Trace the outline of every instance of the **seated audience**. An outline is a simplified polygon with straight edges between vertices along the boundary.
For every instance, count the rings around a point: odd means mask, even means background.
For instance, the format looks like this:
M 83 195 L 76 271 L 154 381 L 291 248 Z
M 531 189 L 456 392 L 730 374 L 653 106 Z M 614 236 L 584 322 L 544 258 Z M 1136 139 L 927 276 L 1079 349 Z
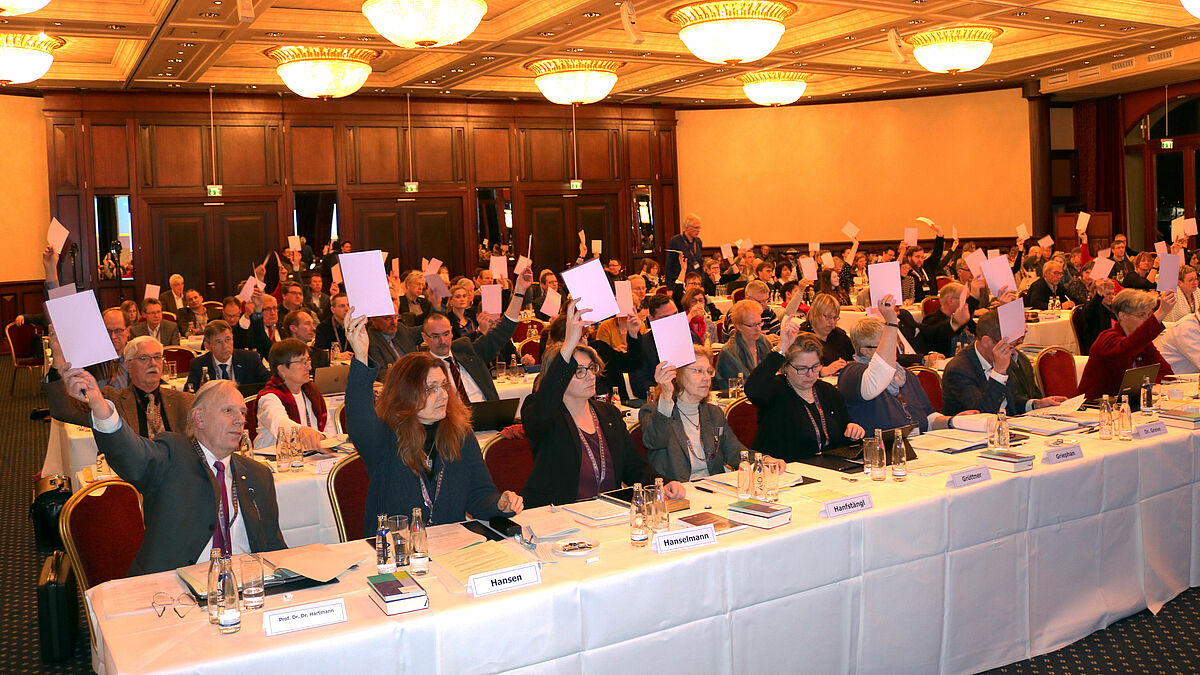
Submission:
M 1061 396 L 1043 397 L 1035 377 L 1033 365 L 1011 340 L 1002 338 L 997 310 L 989 310 L 978 320 L 977 337 L 972 347 L 965 348 L 946 365 L 942 379 L 944 414 L 953 415 L 969 410 L 995 414 L 1003 407 L 1008 415 L 1020 415 L 1034 409 L 1059 404 L 1066 399 Z
M 186 306 L 177 312 L 179 327 L 182 333 L 189 335 L 202 335 L 206 321 L 220 318 L 220 311 L 205 306 L 203 298 L 196 289 L 187 289 L 184 298 Z
M 1164 319 L 1165 324 L 1180 320 L 1196 312 L 1200 305 L 1200 282 L 1195 268 L 1188 265 L 1180 265 L 1178 277 L 1178 286 L 1176 292 L 1176 300 L 1170 311 Z
M 763 334 L 763 320 L 761 314 L 761 307 L 757 302 L 747 299 L 735 303 L 731 308 L 729 313 L 733 330 L 728 336 L 717 362 L 715 386 L 719 389 L 727 389 L 731 381 L 738 375 L 748 376 L 771 351 L 772 347 L 769 341 Z
M 272 345 L 269 360 L 271 376 L 257 398 L 257 435 L 254 442 L 256 449 L 275 445 L 282 429 L 294 430 L 303 451 L 316 451 L 325 434 L 334 431 L 324 398 L 311 379 L 312 366 L 307 345 L 293 337 Z
M 634 398 L 643 400 L 647 398 L 649 390 L 653 382 L 653 372 L 660 361 L 653 333 L 648 332 L 640 338 L 640 353 L 641 363 L 637 368 L 629 372 L 629 380 Z M 646 296 L 645 307 L 649 321 L 657 320 L 675 314 L 677 309 L 673 301 L 666 295 L 655 294 Z M 627 332 L 627 344 L 630 338 Z
M 746 395 L 757 411 L 758 426 L 754 442 L 754 448 L 787 462 L 795 461 L 818 454 L 827 449 L 845 446 L 864 438 L 864 428 L 850 420 L 843 397 L 836 386 L 820 379 L 821 358 L 825 347 L 812 333 L 802 333 L 799 325 L 793 322 L 784 327 L 779 347 L 766 356 L 746 380 Z
M 1125 288 L 1153 291 L 1157 289 L 1157 272 L 1154 267 L 1155 254 L 1144 251 L 1136 256 L 1133 261 L 1133 269 L 1125 274 L 1121 279 L 1120 283 Z
M 1099 335 L 1091 346 L 1088 359 L 1081 377 L 1078 393 L 1090 399 L 1100 398 L 1103 394 L 1117 395 L 1125 370 L 1157 363 L 1160 367 L 1156 382 L 1173 373 L 1170 364 L 1165 361 L 1152 341 L 1165 329 L 1161 322 L 1175 302 L 1175 291 L 1164 292 L 1160 298 L 1153 292 L 1126 288 L 1116 295 L 1111 306 L 1116 316 L 1116 324 Z
M 341 351 L 349 351 L 349 346 L 344 326 L 345 317 L 349 310 L 348 296 L 344 292 L 340 292 L 331 297 L 328 316 L 322 320 L 316 329 L 313 346 L 318 349 L 331 349 L 336 344 Z
M 923 318 L 921 330 L 921 335 L 926 349 L 931 352 L 937 352 L 949 358 L 955 355 L 957 345 L 969 343 L 973 332 L 974 322 L 970 313 L 969 304 L 961 301 L 963 286 L 954 281 L 945 285 L 938 293 L 940 308 Z
M 178 319 L 178 314 L 186 307 L 184 279 L 180 274 L 171 274 L 168 280 L 168 289 L 159 294 L 159 299 L 164 311 L 175 313 Z
M 692 341 L 698 344 L 709 345 L 718 341 L 717 326 L 710 317 L 707 307 L 707 300 L 702 288 L 690 288 L 683 295 L 681 307 L 688 317 L 688 324 L 692 334 Z
M 302 308 L 291 312 L 281 321 L 281 330 L 286 337 L 296 339 L 303 343 L 309 348 L 311 365 L 313 369 L 326 367 L 330 366 L 330 356 L 326 350 L 320 350 L 311 346 L 314 341 L 316 330 L 316 320 L 311 310 Z
M 632 483 L 652 484 L 660 475 L 636 450 L 620 412 L 613 405 L 595 399 L 597 377 L 605 367 L 595 350 L 580 343 L 584 323 L 573 299 L 566 307 L 565 339 L 560 348 L 547 351 L 533 390 L 524 400 L 520 416 L 531 443 L 534 465 L 521 493 L 529 507 L 567 503 L 592 498 L 601 493 Z M 685 497 L 685 489 L 678 481 L 667 481 L 666 488 L 669 498 Z
M 1162 333 L 1154 340 L 1154 344 L 1170 367 L 1174 374 L 1188 374 L 1200 372 L 1200 317 L 1193 311 L 1177 321 L 1168 325 Z M 1176 306 L 1180 305 L 1177 299 Z
M 472 307 L 473 293 L 471 289 L 465 286 L 460 285 L 452 288 L 446 317 L 450 320 L 454 338 L 467 337 L 475 337 L 479 331 L 479 324 L 476 318 L 476 314 Z
M 432 309 L 430 301 L 423 297 L 426 285 L 422 271 L 411 271 L 404 277 L 403 293 L 399 298 L 398 314 L 411 313 L 413 317 L 411 325 L 420 324 Z
M 379 371 L 378 375 L 382 381 L 388 368 L 403 356 L 417 351 L 421 336 L 421 327 L 400 326 L 396 314 L 370 317 L 370 327 L 367 331 L 369 342 L 369 358 Z
M 161 302 L 156 298 L 151 297 L 143 300 L 142 311 L 145 321 L 133 324 L 130 329 L 130 337 L 148 336 L 158 340 L 163 346 L 178 346 L 180 342 L 179 329 L 174 321 L 164 320 Z
M 331 296 L 324 291 L 324 280 L 318 271 L 306 272 L 308 281 L 303 290 L 304 302 L 303 306 L 312 311 L 318 320 L 325 320 L 330 316 L 331 304 Z
M 801 331 L 815 335 L 822 345 L 821 361 L 822 365 L 820 377 L 837 375 L 841 370 L 854 356 L 854 348 L 849 336 L 837 323 L 840 316 L 841 306 L 837 298 L 829 294 L 821 293 L 816 296 L 811 305 L 806 319 L 800 327 Z
M 596 333 L 596 340 L 604 342 L 616 349 L 623 351 L 627 349 L 625 336 L 626 332 L 622 325 L 618 325 L 618 317 L 614 316 L 601 322 Z M 630 285 L 633 305 L 639 316 L 644 319 L 649 315 L 644 308 L 646 293 L 645 279 L 639 274 L 635 274 L 628 277 Z
M 1025 302 L 1027 307 L 1040 310 L 1048 309 L 1050 298 L 1057 298 L 1061 303 L 1062 309 L 1071 309 L 1076 305 L 1071 298 L 1063 281 L 1064 271 L 1063 264 L 1055 260 L 1051 260 L 1043 264 L 1041 277 L 1032 283 L 1026 293 Z
M 189 391 L 195 391 L 200 387 L 206 367 L 209 379 L 230 379 L 239 384 L 246 384 L 266 382 L 270 377 L 270 373 L 264 365 L 257 352 L 245 349 L 236 349 L 232 329 L 224 320 L 214 320 L 205 327 L 203 347 L 208 351 L 192 359 L 185 389 Z
M 128 574 L 132 575 L 151 574 L 208 561 L 213 546 L 234 554 L 279 550 L 287 547 L 281 532 L 273 477 L 266 466 L 235 454 L 241 438 L 246 408 L 243 399 L 231 382 L 211 382 L 198 393 L 189 412 L 185 428 L 162 433 L 153 440 L 138 437 L 103 396 L 92 375 L 75 368 L 63 374 L 70 395 L 88 404 L 97 447 L 117 474 L 134 485 L 141 495 L 146 531 Z
M 1113 326 L 1116 316 L 1112 308 L 1112 303 L 1116 293 L 1115 283 L 1113 279 L 1107 278 L 1096 281 L 1094 285 L 1094 294 L 1080 309 L 1083 315 L 1081 320 L 1075 324 L 1081 354 L 1088 355 L 1091 346 L 1100 334 Z

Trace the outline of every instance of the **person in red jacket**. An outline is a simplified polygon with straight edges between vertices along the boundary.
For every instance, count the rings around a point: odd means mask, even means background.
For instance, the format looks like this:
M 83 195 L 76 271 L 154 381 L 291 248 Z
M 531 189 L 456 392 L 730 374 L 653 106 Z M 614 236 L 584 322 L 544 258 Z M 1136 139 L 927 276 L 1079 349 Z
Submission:
M 1162 320 L 1174 305 L 1175 291 L 1165 291 L 1160 299 L 1155 292 L 1126 289 L 1115 295 L 1111 308 L 1118 318 L 1113 327 L 1101 332 L 1091 346 L 1088 360 L 1081 378 L 1078 392 L 1090 399 L 1098 398 L 1105 394 L 1116 395 L 1126 369 L 1156 364 L 1160 365 L 1157 380 L 1161 381 L 1164 376 L 1174 373 L 1152 342 L 1164 329 Z

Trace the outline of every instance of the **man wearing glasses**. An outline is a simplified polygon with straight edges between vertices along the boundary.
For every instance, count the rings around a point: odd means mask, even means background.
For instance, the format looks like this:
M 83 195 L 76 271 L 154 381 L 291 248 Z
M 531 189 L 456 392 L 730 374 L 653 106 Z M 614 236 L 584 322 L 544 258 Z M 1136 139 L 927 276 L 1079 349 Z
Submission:
M 161 387 L 163 348 L 160 342 L 149 336 L 140 336 L 124 344 L 124 362 L 128 369 L 129 386 L 121 389 L 106 386 L 101 389 L 102 395 L 113 403 L 122 419 L 144 437 L 152 437 L 163 431 L 183 431 L 186 426 L 188 412 L 193 400 L 192 394 Z M 84 403 L 70 396 L 58 374 L 66 367 L 56 342 L 53 342 L 54 366 L 50 375 L 52 379 L 43 385 L 52 417 L 59 420 L 83 426 L 91 426 L 90 411 Z
M 206 326 L 204 334 L 204 348 L 208 351 L 192 360 L 185 391 L 197 391 L 203 378 L 204 369 L 208 368 L 208 376 L 210 380 L 222 379 L 231 380 L 238 384 L 260 383 L 268 381 L 270 374 L 256 351 L 235 348 L 235 341 L 231 326 L 223 320 L 214 320 Z

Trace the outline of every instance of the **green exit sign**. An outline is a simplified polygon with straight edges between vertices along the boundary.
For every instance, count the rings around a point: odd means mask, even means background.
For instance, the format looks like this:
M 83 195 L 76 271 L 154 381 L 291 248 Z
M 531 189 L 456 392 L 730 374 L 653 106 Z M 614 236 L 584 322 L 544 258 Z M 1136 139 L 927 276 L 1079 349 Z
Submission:
M 1174 146 L 1173 139 L 1165 138 L 1161 140 L 1161 148 L 1165 150 L 1173 149 Z
M 223 185 L 216 184 L 214 185 L 207 185 L 207 197 L 221 197 L 223 194 Z
M 404 182 L 404 191 L 407 193 L 414 193 L 418 192 L 419 183 L 415 181 Z
M 583 181 L 578 179 L 574 179 L 570 181 L 570 190 L 581 190 L 583 186 Z

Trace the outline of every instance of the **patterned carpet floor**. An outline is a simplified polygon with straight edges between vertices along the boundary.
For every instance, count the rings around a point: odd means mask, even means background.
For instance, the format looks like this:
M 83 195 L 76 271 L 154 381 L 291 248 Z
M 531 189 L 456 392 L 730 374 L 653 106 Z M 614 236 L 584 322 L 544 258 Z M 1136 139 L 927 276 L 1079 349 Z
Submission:
M 21 372 L 13 397 L 0 392 L 0 429 L 4 429 L 0 449 L 0 506 L 9 517 L 0 519 L 0 577 L 9 580 L 0 587 L 0 674 L 58 674 L 91 673 L 88 635 L 82 616 L 74 658 L 61 663 L 47 665 L 41 662 L 37 621 L 36 587 L 38 573 L 49 551 L 37 549 L 28 513 L 33 477 L 41 468 L 49 433 L 48 423 L 29 420 L 30 410 L 45 403 L 29 373 Z M 1156 617 L 1145 610 L 1058 651 L 987 672 L 1008 675 L 1200 673 L 1200 588 L 1190 589 L 1169 603 Z M 7 386 L 12 376 L 11 359 L 0 356 L 0 387 Z

